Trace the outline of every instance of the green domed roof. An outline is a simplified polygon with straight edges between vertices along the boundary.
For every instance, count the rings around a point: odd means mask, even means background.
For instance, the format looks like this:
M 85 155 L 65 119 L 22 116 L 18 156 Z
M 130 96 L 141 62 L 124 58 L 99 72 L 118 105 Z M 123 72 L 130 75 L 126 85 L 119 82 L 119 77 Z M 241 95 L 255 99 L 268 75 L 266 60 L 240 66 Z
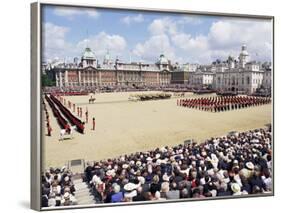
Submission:
M 82 56 L 83 59 L 95 59 L 95 55 L 89 47 L 87 47 L 87 49 L 86 47 Z
M 158 60 L 158 64 L 168 64 L 169 63 L 168 60 L 164 55 L 165 54 L 161 54 Z

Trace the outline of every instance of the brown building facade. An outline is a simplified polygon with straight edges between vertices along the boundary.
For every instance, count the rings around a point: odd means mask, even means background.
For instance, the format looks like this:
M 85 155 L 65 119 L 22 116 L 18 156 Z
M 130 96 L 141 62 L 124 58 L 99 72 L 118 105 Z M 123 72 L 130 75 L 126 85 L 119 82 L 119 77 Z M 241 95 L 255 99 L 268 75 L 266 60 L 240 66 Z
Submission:
M 153 86 L 169 84 L 171 83 L 172 75 L 171 67 L 168 60 L 166 59 L 164 55 L 160 55 L 159 59 L 155 64 L 139 63 L 124 63 L 119 61 L 118 59 L 113 63 L 107 54 L 104 59 L 103 64 L 99 65 L 94 54 L 93 53 L 90 48 L 86 48 L 79 64 L 62 64 L 54 67 L 48 71 L 49 75 L 55 80 L 57 87 L 86 86 L 112 86 L 119 85 L 136 86 Z

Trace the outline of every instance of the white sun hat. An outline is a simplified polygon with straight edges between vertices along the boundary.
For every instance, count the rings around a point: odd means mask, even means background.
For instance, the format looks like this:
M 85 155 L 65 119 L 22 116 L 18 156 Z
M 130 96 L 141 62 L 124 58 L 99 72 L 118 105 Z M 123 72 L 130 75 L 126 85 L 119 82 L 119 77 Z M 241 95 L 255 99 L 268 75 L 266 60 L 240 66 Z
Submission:
M 231 188 L 234 193 L 237 193 L 241 191 L 241 188 L 239 184 L 237 183 L 233 183 L 232 185 L 231 183 Z
M 130 182 L 128 183 L 124 186 L 124 190 L 130 192 L 136 189 L 137 187 L 137 185 L 133 183 Z
M 254 164 L 252 162 L 248 162 L 247 161 L 246 166 L 249 170 L 253 170 L 254 168 Z

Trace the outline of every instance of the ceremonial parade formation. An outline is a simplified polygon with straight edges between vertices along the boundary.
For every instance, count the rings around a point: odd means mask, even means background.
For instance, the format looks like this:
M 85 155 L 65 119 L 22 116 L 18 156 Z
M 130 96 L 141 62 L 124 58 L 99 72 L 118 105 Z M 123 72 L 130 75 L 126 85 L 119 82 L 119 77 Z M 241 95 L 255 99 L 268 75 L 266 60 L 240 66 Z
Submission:
M 54 95 L 50 94 L 52 95 L 45 95 L 45 98 L 50 106 L 52 110 L 54 115 L 57 119 L 57 121 L 60 127 L 66 131 L 68 133 L 70 133 L 71 129 L 69 123 L 75 126 L 78 132 L 83 133 L 84 133 L 84 122 L 82 121 L 71 113 L 69 109 L 68 109 L 63 105 L 66 105 L 66 100 L 62 98 L 61 99 L 60 95 L 58 100 Z M 82 116 L 82 108 L 77 107 L 78 112 L 79 113 L 77 114 Z M 69 101 L 68 103 L 68 106 L 70 109 L 72 104 Z
M 272 29 L 273 19 L 266 16 L 245 17 L 236 15 L 206 14 L 185 14 L 161 11 L 127 10 L 70 5 L 66 6 L 52 4 L 35 10 L 43 12 L 42 31 L 39 36 L 42 41 L 40 56 L 34 67 L 39 72 L 31 79 L 42 80 L 33 87 L 41 90 L 33 94 L 41 94 L 40 106 L 35 98 L 36 115 L 43 110 L 42 116 L 36 120 L 36 126 L 39 121 L 41 126 L 31 138 L 36 142 L 32 147 L 36 152 L 35 159 L 40 159 L 40 170 L 36 167 L 34 183 L 41 181 L 41 190 L 35 190 L 34 197 L 42 196 L 40 205 L 45 208 L 68 208 L 72 205 L 84 207 L 133 203 L 140 203 L 218 198 L 265 196 L 273 195 L 274 123 L 274 95 L 274 71 Z M 43 135 L 39 142 L 37 132 Z M 192 24 L 198 19 L 200 24 Z M 87 35 L 82 34 L 87 29 Z
M 270 112 L 271 97 L 265 97 L 252 94 L 239 93 L 235 91 L 191 88 L 187 85 L 168 85 L 162 86 L 149 86 L 134 88 L 127 86 L 117 85 L 110 87 L 105 86 L 100 88 L 95 86 L 81 87 L 48 88 L 44 90 L 46 103 L 43 100 L 43 108 L 46 115 L 47 129 L 46 133 L 48 142 L 52 142 L 56 137 L 55 121 L 53 125 L 55 130 L 52 135 L 49 116 L 54 116 L 60 128 L 59 135 L 59 141 L 64 141 L 66 136 L 71 139 L 62 144 L 67 152 L 57 151 L 59 158 L 70 159 L 76 158 L 77 150 L 83 150 L 78 156 L 85 162 L 84 167 L 77 173 L 80 183 L 71 176 L 73 171 L 70 166 L 65 173 L 65 168 L 55 170 L 51 167 L 42 177 L 44 182 L 42 200 L 43 206 L 48 207 L 72 205 L 129 202 L 203 198 L 216 197 L 267 194 L 272 193 L 272 151 L 271 142 L 272 138 L 271 125 L 266 128 L 255 128 L 267 123 L 271 123 Z M 199 111 L 212 112 L 226 112 L 227 116 L 213 116 L 216 124 L 212 126 L 204 123 L 206 115 Z M 163 145 L 173 140 L 172 145 L 141 152 L 137 151 L 144 148 L 138 141 L 159 147 L 159 139 Z M 216 129 L 225 128 L 230 131 L 224 136 L 210 137 Z M 124 146 L 129 150 L 134 152 L 116 157 L 120 152 L 110 148 L 114 147 L 123 152 Z M 171 120 L 175 121 L 169 128 L 161 127 L 162 123 Z M 82 199 L 80 186 L 82 181 L 87 193 Z M 178 129 L 187 129 L 183 137 L 178 133 Z M 249 131 L 234 131 L 239 128 L 246 129 L 254 129 Z M 179 106 L 192 110 L 175 110 Z M 254 108 L 246 111 L 234 111 L 250 107 Z M 191 124 L 193 119 L 199 119 L 198 124 Z M 72 137 L 75 130 L 82 134 Z M 56 178 L 59 173 L 65 174 L 60 179 Z M 56 147 L 56 143 L 48 143 L 48 146 Z M 47 102 L 53 113 L 48 113 Z M 198 140 L 203 134 L 205 138 L 202 142 Z M 149 134 L 152 128 L 157 134 Z M 174 139 L 172 135 L 177 135 L 180 139 Z M 234 117 L 240 122 L 232 122 Z M 62 159 L 56 159 L 58 165 Z M 97 119 L 99 124 L 97 129 L 96 123 Z M 204 128 L 204 132 L 198 131 Z M 56 194 L 51 192 L 57 190 Z M 175 144 L 180 141 L 180 145 Z
M 268 104 L 271 102 L 271 98 L 266 97 L 244 96 L 214 96 L 212 97 L 193 98 L 191 99 L 178 99 L 177 101 L 177 105 L 180 106 L 196 109 L 204 111 L 215 112 L 219 112 L 233 110 L 245 108 L 254 106 L 258 106 L 266 104 Z
M 63 117 L 58 109 L 54 103 L 47 94 L 46 96 L 45 94 L 45 98 L 50 106 L 53 112 L 53 114 L 57 120 L 58 123 L 61 128 L 61 129 L 65 129 L 67 133 L 68 132 L 70 131 L 68 123 L 64 117 Z M 48 127 L 48 124 L 47 125 Z
M 49 113 L 46 106 L 45 102 L 43 100 L 43 108 L 45 112 L 46 120 L 47 135 L 50 136 L 51 136 L 52 129 L 50 124 L 50 120 Z
M 138 101 L 156 100 L 167 99 L 171 98 L 172 95 L 168 93 L 158 93 L 154 94 L 143 94 L 131 95 L 129 98 L 129 100 Z

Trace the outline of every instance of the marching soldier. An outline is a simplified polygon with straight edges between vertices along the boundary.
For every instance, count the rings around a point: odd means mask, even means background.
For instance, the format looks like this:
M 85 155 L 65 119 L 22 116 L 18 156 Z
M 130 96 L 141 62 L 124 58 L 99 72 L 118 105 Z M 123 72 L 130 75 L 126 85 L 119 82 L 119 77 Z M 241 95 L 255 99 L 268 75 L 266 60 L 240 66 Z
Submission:
M 85 116 L 86 118 L 86 123 L 88 123 L 88 108 L 86 108 Z
M 70 133 L 70 126 L 67 122 L 65 125 L 65 129 L 67 133 Z
M 226 96 L 224 97 L 212 97 L 206 98 L 200 97 L 202 98 L 185 99 L 181 99 L 177 100 L 177 105 L 190 108 L 202 110 L 207 111 L 216 112 L 233 110 L 245 108 L 253 106 L 257 106 L 266 104 L 270 103 L 271 99 L 267 97 L 241 96 L 235 96 L 237 97 L 230 96 Z
M 50 125 L 49 124 L 48 122 L 47 124 L 47 128 L 48 136 L 51 136 L 52 129 Z
M 93 117 L 92 122 L 92 126 L 93 128 L 91 129 L 95 130 L 95 125 L 96 125 L 95 121 L 95 117 Z

